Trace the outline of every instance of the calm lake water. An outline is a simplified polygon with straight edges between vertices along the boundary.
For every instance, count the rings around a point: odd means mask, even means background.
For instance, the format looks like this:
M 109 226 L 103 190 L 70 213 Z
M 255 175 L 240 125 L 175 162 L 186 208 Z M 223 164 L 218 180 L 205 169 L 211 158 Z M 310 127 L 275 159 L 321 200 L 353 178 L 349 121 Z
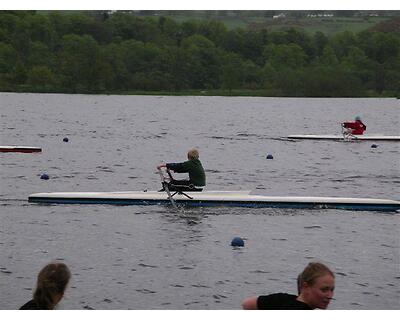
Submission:
M 184 161 L 189 148 L 198 147 L 206 171 L 209 190 L 252 189 L 254 193 L 270 195 L 375 197 L 374 198 L 400 199 L 400 143 L 381 142 L 376 149 L 371 148 L 371 142 L 286 141 L 280 138 L 290 134 L 339 134 L 341 122 L 360 114 L 370 134 L 400 135 L 399 125 L 400 105 L 397 99 L 322 99 L 124 96 L 29 94 L 0 93 L 0 145 L 39 146 L 44 150 L 39 154 L 0 153 L 1 170 L 0 209 L 0 309 L 16 309 L 30 299 L 39 269 L 52 260 L 62 260 L 71 268 L 73 278 L 59 309 L 240 309 L 241 300 L 247 296 L 280 292 L 296 293 L 296 277 L 309 261 L 321 261 L 331 267 L 336 274 L 335 298 L 329 309 L 400 309 L 400 214 L 331 210 L 193 208 L 177 212 L 168 206 L 42 205 L 27 203 L 27 196 L 34 192 L 156 190 L 160 187 L 159 176 L 155 174 L 155 166 L 162 161 Z M 245 238 L 245 248 L 233 249 L 229 243 L 235 235 Z M 40 174 L 49 173 L 50 180 L 40 180 Z M 266 160 L 266 154 L 273 154 L 274 160 Z

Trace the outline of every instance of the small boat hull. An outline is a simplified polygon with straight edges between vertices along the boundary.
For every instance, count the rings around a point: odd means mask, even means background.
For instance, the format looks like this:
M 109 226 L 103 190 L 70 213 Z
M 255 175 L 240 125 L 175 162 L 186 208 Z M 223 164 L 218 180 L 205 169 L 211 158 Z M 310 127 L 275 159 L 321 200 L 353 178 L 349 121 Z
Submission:
M 332 209 L 374 211 L 393 211 L 400 210 L 400 202 L 391 200 L 381 199 L 353 198 L 325 197 L 277 197 L 258 195 L 252 195 L 247 192 L 234 192 L 207 191 L 203 192 L 190 192 L 186 193 L 189 197 L 181 194 L 177 194 L 173 197 L 177 205 L 200 207 L 207 207 L 220 206 L 229 207 L 274 208 L 313 209 Z M 36 203 L 61 204 L 100 204 L 123 205 L 166 205 L 170 204 L 167 194 L 163 192 L 149 191 L 133 192 L 100 192 L 96 193 L 84 192 L 44 193 L 31 194 L 28 199 L 29 202 Z
M 24 153 L 34 153 L 41 152 L 42 150 L 42 149 L 37 147 L 21 146 L 0 146 L 0 152 L 6 153 L 5 152 Z
M 343 135 L 291 135 L 287 136 L 288 139 L 305 140 L 324 140 L 347 141 L 400 141 L 400 136 L 394 136 L 372 135 L 367 135 L 351 136 L 347 138 L 344 138 Z

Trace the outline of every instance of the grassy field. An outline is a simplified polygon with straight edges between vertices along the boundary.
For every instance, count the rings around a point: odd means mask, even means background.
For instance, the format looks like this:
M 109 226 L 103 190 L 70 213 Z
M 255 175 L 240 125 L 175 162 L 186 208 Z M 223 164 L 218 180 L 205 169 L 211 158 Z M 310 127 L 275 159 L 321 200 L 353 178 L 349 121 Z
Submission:
M 223 19 L 210 18 L 221 22 L 226 26 L 228 30 L 230 30 L 238 28 L 245 28 L 248 26 L 248 22 L 245 21 L 240 19 L 227 17 Z M 203 21 L 209 19 L 202 16 L 172 16 L 171 18 L 180 23 L 190 20 L 201 21 Z
M 301 18 L 297 19 L 289 18 L 281 18 L 275 19 L 264 17 L 245 17 L 241 18 L 229 17 L 209 17 L 199 14 L 198 16 L 194 15 L 184 15 L 172 16 L 170 17 L 181 23 L 188 20 L 196 20 L 201 21 L 209 19 L 214 19 L 221 22 L 230 30 L 238 28 L 257 30 L 265 28 L 270 31 L 282 31 L 291 28 L 300 29 L 308 33 L 313 34 L 318 31 L 322 32 L 327 35 L 331 35 L 345 31 L 350 31 L 356 33 L 370 28 L 383 21 L 390 19 L 390 17 L 360 17 L 338 18 L 334 17 L 326 18 Z
M 319 19 L 310 23 L 302 28 L 305 31 L 309 33 L 314 33 L 318 31 L 322 32 L 327 35 L 332 35 L 341 32 L 346 31 L 350 31 L 354 33 L 360 32 L 368 29 L 374 26 L 378 23 L 388 20 L 388 18 L 382 17 L 374 17 L 366 19 L 344 18 L 333 18 L 328 20 L 326 19 Z
M 149 11 L 147 15 L 143 13 L 147 11 L 141 11 L 140 16 L 150 16 L 154 18 L 165 15 L 170 17 L 180 23 L 190 20 L 200 21 L 209 20 L 216 20 L 221 22 L 226 26 L 228 30 L 239 28 L 255 30 L 260 30 L 265 28 L 269 31 L 283 31 L 292 28 L 300 29 L 310 34 L 313 34 L 318 31 L 322 32 L 328 36 L 345 31 L 350 31 L 356 33 L 373 27 L 379 23 L 393 18 L 393 12 L 391 16 L 375 16 L 353 17 L 328 17 L 324 18 L 318 17 L 304 17 L 300 18 L 286 17 L 274 19 L 271 17 L 259 15 L 251 15 L 251 11 L 245 13 L 239 16 L 231 15 L 219 15 L 212 11 L 202 11 L 177 11 L 173 13 L 166 11 Z M 58 11 L 64 14 L 73 14 L 84 11 L 67 11 Z M 37 11 L 43 14 L 47 14 L 51 12 L 47 10 Z M 392 11 L 399 14 L 400 11 Z M 136 11 L 131 13 L 138 14 Z

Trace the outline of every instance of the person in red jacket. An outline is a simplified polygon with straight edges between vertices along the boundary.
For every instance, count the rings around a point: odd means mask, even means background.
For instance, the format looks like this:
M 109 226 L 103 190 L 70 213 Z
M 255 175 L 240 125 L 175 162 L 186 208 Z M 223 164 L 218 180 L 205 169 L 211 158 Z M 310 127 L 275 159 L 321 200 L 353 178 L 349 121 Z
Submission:
M 344 130 L 343 133 L 346 135 L 363 135 L 363 134 L 366 129 L 366 127 L 364 123 L 362 122 L 360 117 L 358 116 L 357 115 L 354 122 L 346 122 L 342 123 L 342 126 Z

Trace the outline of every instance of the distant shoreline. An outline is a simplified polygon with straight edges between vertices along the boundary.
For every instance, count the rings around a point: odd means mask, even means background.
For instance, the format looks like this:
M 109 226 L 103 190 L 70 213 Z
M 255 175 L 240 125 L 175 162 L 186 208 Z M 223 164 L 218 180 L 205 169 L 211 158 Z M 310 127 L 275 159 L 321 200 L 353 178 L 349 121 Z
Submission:
M 375 91 L 369 94 L 361 96 L 297 96 L 283 95 L 278 93 L 274 94 L 266 90 L 241 90 L 241 89 L 229 91 L 230 90 L 214 89 L 212 90 L 188 90 L 176 92 L 172 91 L 144 91 L 136 90 L 138 91 L 115 92 L 46 92 L 20 91 L 0 91 L 2 93 L 26 93 L 49 94 L 74 94 L 97 95 L 126 95 L 159 96 L 210 96 L 233 97 L 259 97 L 282 98 L 389 98 L 400 99 L 400 93 L 396 94 L 392 93 L 384 93 L 378 96 Z

